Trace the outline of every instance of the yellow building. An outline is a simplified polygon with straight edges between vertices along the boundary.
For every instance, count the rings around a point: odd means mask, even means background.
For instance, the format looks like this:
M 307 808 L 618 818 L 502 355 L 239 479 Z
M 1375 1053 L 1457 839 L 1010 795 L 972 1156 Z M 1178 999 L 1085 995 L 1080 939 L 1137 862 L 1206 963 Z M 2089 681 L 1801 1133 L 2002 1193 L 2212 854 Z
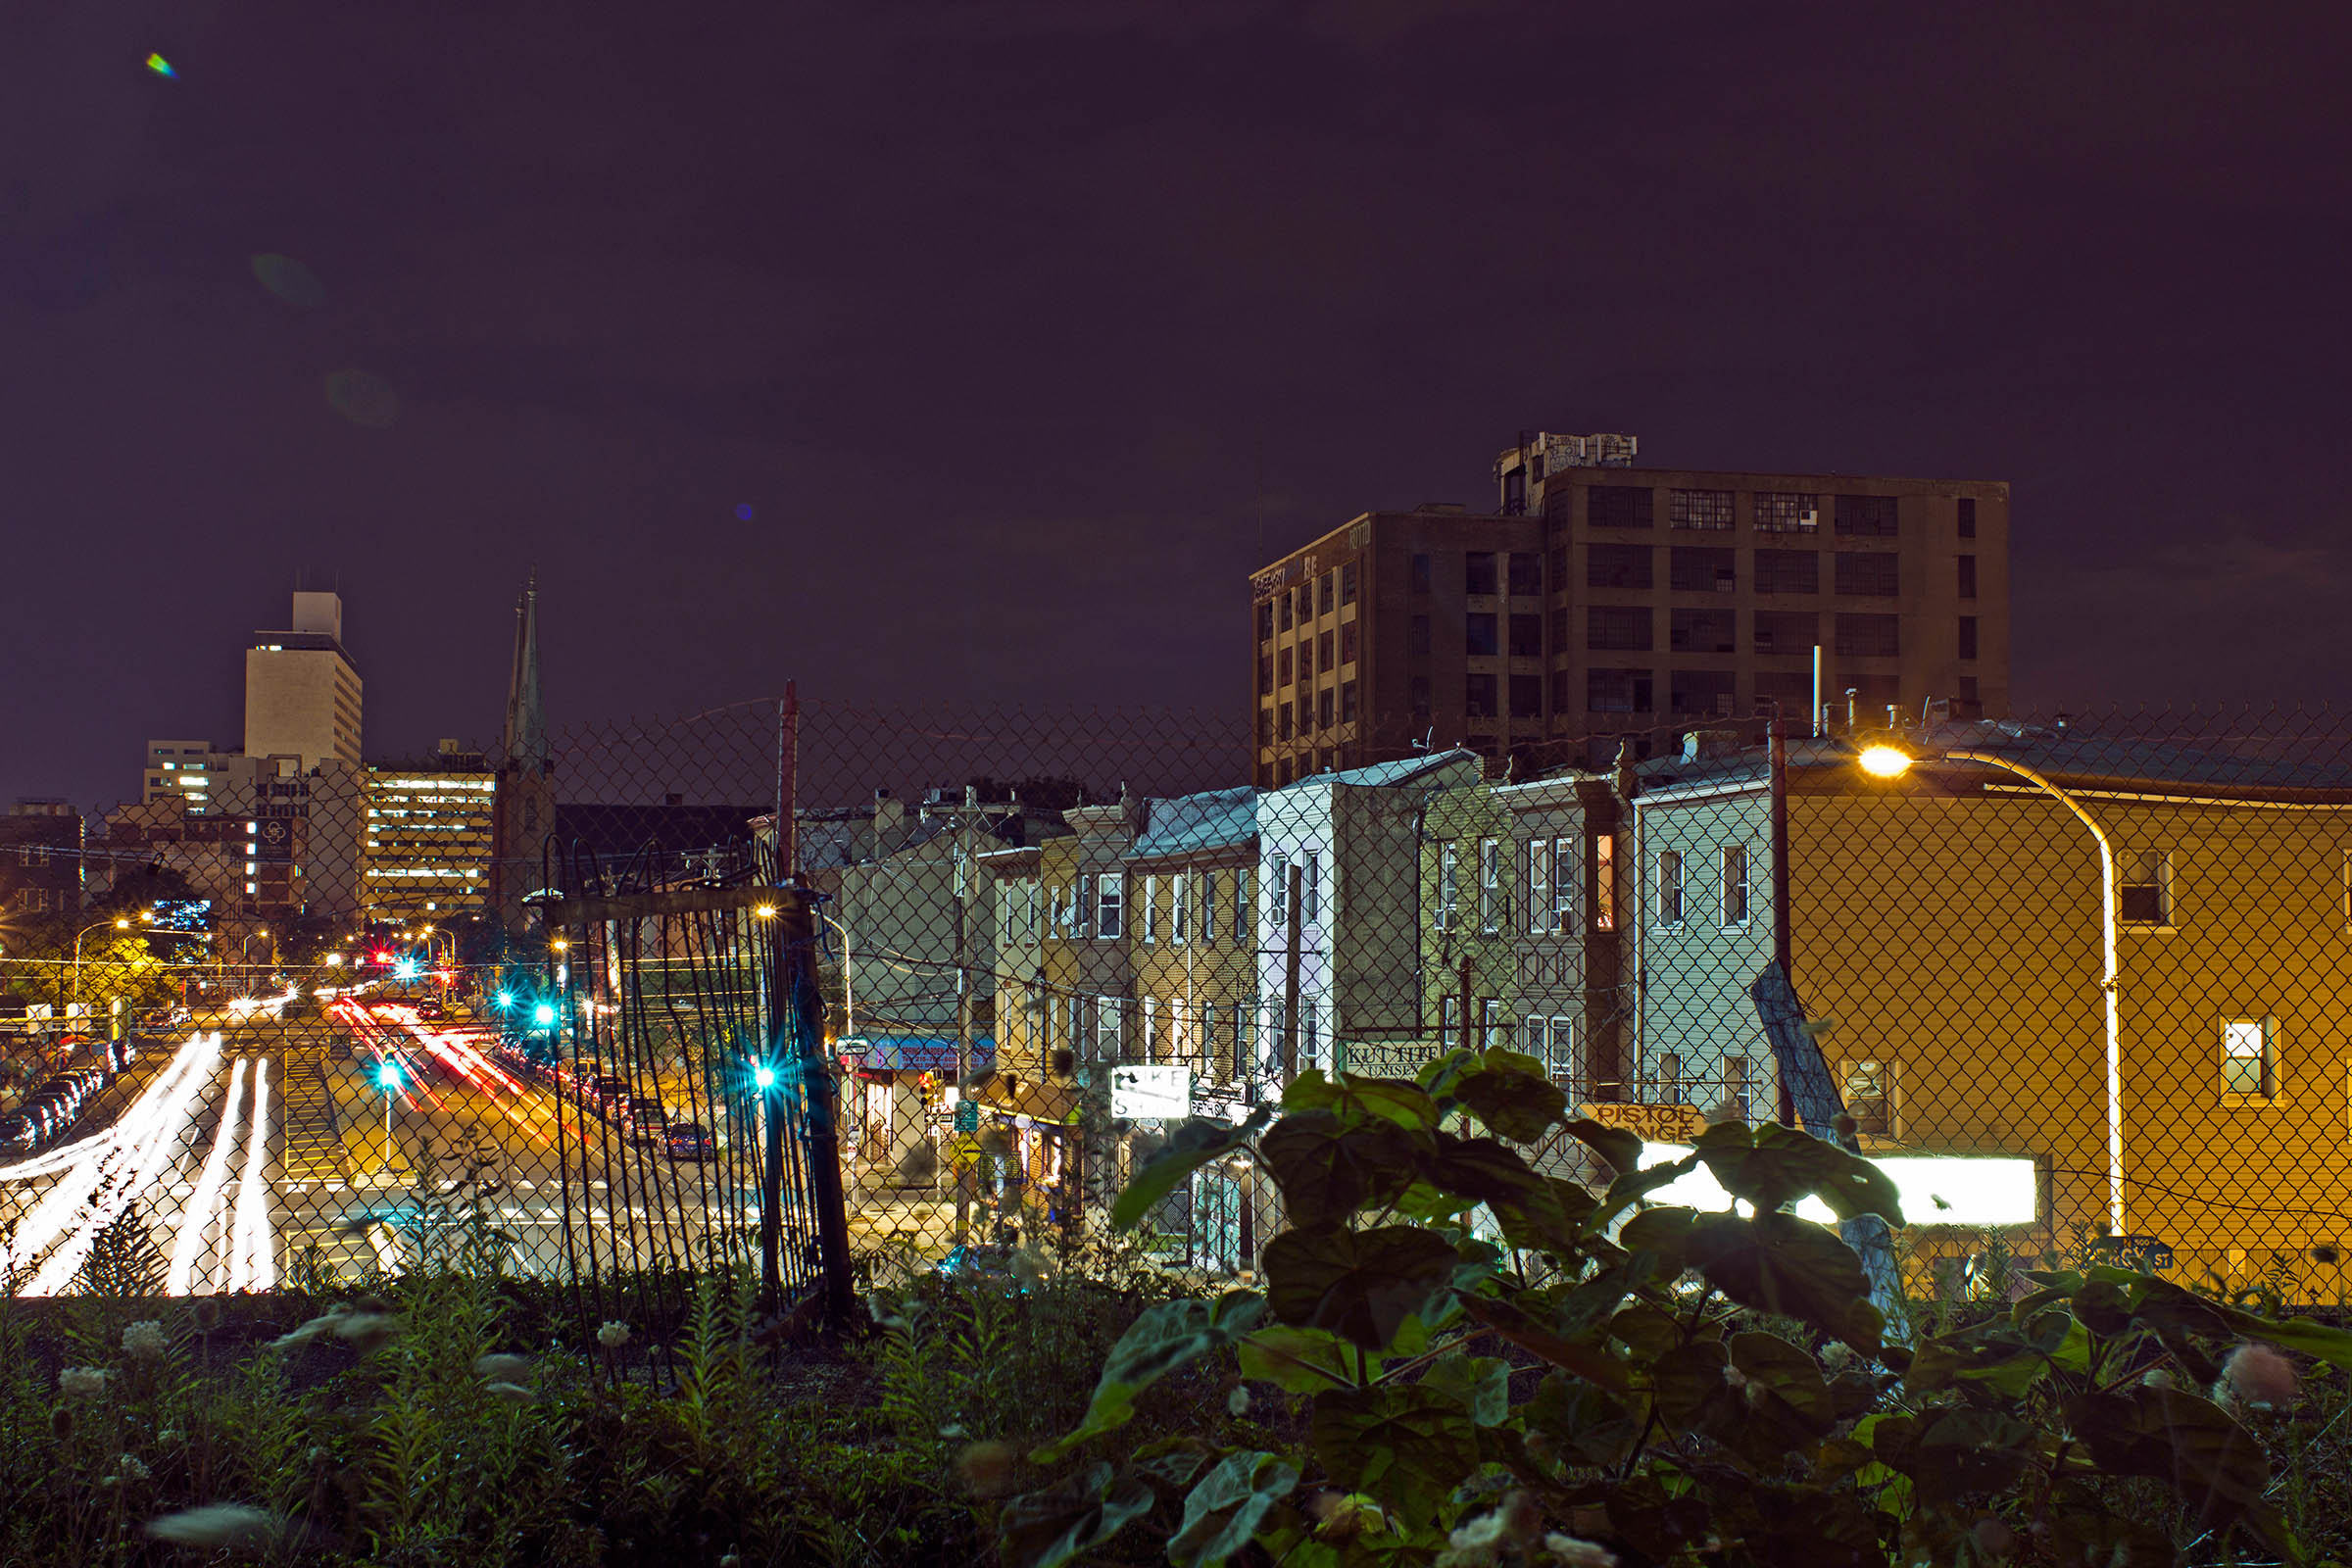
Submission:
M 493 836 L 496 776 L 480 755 L 461 752 L 454 740 L 443 740 L 435 756 L 421 760 L 370 764 L 367 771 L 362 901 L 365 917 L 371 921 L 442 920 L 486 909 Z
M 2068 1250 L 2112 1233 L 2184 1282 L 2278 1280 L 2293 1298 L 2330 1300 L 2351 1284 L 2340 1261 L 2352 1240 L 2352 775 L 2294 764 L 2010 725 L 1955 725 L 1914 739 L 1923 760 L 1891 782 L 1866 777 L 1845 746 L 1799 743 L 1788 777 L 1787 918 L 1795 989 L 1814 1019 L 1838 1088 L 1872 1152 L 2030 1156 L 2037 1178 L 2033 1223 L 2008 1230 L 2017 1249 Z M 1772 957 L 1776 922 L 1768 784 L 1751 752 L 1737 763 L 1643 787 L 1636 807 L 1643 890 L 1641 925 L 1642 1099 L 1770 1120 L 1779 1081 L 1747 986 Z M 2112 1051 L 2101 980 L 2105 936 L 2099 842 L 2085 822 L 2034 783 L 1990 764 L 1931 760 L 1963 746 L 2026 765 L 2071 795 L 2114 848 L 2117 988 Z M 1933 1197 L 1907 1216 L 1936 1250 L 1975 1250 L 1984 1231 L 1943 1218 L 1967 1213 L 1966 1171 L 1952 1166 L 1950 1208 Z

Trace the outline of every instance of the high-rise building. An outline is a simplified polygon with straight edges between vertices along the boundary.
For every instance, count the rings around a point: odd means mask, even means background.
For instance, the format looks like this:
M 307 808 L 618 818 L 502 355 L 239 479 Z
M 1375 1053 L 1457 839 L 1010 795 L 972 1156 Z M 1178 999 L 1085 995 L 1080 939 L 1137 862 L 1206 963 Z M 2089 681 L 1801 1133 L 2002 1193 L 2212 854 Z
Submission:
M 1889 708 L 1918 719 L 1932 705 L 1952 718 L 2003 716 L 2008 703 L 2008 488 L 2006 483 L 1638 467 L 1633 437 L 1534 434 L 1496 460 L 1497 511 L 1479 514 L 1456 503 L 1366 514 L 1251 575 L 1255 782 L 1277 788 L 1302 775 L 1463 745 L 1494 760 L 1517 752 L 1533 765 L 1605 762 L 1619 735 L 1679 731 L 1774 710 L 1803 720 L 1813 708 L 1817 649 L 1824 703 L 1884 722 Z
M 336 592 L 294 592 L 290 628 L 257 632 L 246 657 L 244 756 L 253 757 L 296 756 L 305 770 L 317 767 L 322 759 L 336 758 L 358 767 L 362 760 L 362 680 L 342 642 L 342 604 Z
M 236 754 L 216 750 L 210 741 L 182 739 L 152 739 L 147 742 L 143 758 L 142 803 L 151 805 L 166 799 L 184 799 L 189 815 L 206 815 L 224 777 L 223 769 Z
M 369 921 L 397 922 L 441 920 L 484 910 L 489 899 L 488 877 L 494 833 L 495 775 L 483 755 L 462 751 L 456 739 L 444 739 L 431 757 L 414 760 L 374 762 L 368 767 L 362 906 Z

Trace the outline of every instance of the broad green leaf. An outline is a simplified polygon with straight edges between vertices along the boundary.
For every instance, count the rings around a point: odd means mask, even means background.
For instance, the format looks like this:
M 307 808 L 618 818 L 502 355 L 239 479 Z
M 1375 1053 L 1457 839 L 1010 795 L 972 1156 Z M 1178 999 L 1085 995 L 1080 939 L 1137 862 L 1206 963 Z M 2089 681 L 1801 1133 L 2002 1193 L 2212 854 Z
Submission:
M 1479 1426 L 1499 1426 L 1509 1414 L 1508 1392 L 1509 1364 L 1499 1358 L 1467 1356 L 1457 1351 L 1442 1357 L 1430 1366 L 1420 1380 L 1421 1386 L 1446 1393 L 1458 1399 Z
M 1699 1165 L 1699 1156 L 1694 1153 L 1640 1170 L 1620 1175 L 1610 1185 L 1601 1203 L 1588 1227 L 1596 1230 L 1604 1227 L 1618 1215 L 1633 1208 L 1652 1192 L 1670 1185 Z
M 1366 1493 L 1413 1522 L 1427 1525 L 1443 1502 L 1478 1470 L 1482 1462 L 1477 1427 L 1458 1403 L 1443 1393 L 1414 1386 L 1391 1386 L 1332 1394 L 1316 1398 L 1310 1432 L 1312 1448 L 1334 1484 L 1346 1491 Z
M 1039 1464 L 1053 1463 L 1085 1441 L 1124 1424 L 1133 1414 L 1133 1399 L 1144 1388 L 1175 1368 L 1242 1339 L 1254 1328 L 1265 1307 L 1265 1299 L 1251 1293 L 1232 1292 L 1213 1300 L 1191 1298 L 1166 1302 L 1147 1310 L 1132 1323 L 1105 1359 L 1093 1400 L 1082 1425 L 1062 1438 L 1032 1452 L 1031 1459 Z
M 1435 1129 L 1440 1121 L 1440 1109 L 1428 1092 L 1409 1080 L 1350 1076 L 1344 1081 L 1348 1101 L 1368 1112 L 1414 1131 Z
M 1966 1494 L 2003 1492 L 2019 1478 L 2036 1455 L 2038 1436 L 2034 1429 L 2000 1410 L 1949 1406 L 1921 1416 L 1906 1467 L 1923 1501 L 1951 1502 Z
M 1533 1144 L 1558 1122 L 1567 1102 L 1565 1092 L 1551 1081 L 1535 1057 L 1497 1048 L 1481 1054 L 1478 1069 L 1464 1075 L 1452 1085 L 1452 1096 L 1497 1135 L 1520 1144 Z
M 1107 1540 L 1153 1505 L 1153 1493 L 1137 1477 L 1115 1474 L 1109 1462 L 1099 1462 L 1052 1487 L 1011 1498 L 1000 1514 L 1000 1557 L 1006 1568 L 1055 1568 Z
M 1766 1392 L 1772 1400 L 1788 1406 L 1790 1421 L 1806 1429 L 1810 1440 L 1827 1432 L 1837 1418 L 1831 1392 L 1812 1353 L 1774 1335 L 1751 1331 L 1733 1335 L 1728 1346 L 1732 1363 L 1747 1380 L 1753 1389 Z M 1761 1408 L 1766 1401 L 1751 1400 Z
M 1579 1184 L 1554 1177 L 1540 1178 L 1538 1186 L 1512 1199 L 1489 1203 L 1506 1242 L 1516 1249 L 1546 1253 L 1563 1261 L 1581 1251 L 1585 1244 L 1584 1225 L 1598 1205 L 1592 1194 Z
M 1724 1375 L 1729 1359 L 1723 1344 L 1702 1340 L 1673 1347 L 1655 1359 L 1650 1366 L 1650 1390 L 1658 1415 L 1670 1431 L 1683 1432 L 1696 1428 L 1709 1406 L 1729 1399 L 1732 1393 Z
M 1620 1176 L 1632 1175 L 1640 1169 L 1640 1156 L 1644 1143 L 1640 1136 L 1629 1129 L 1607 1125 L 1588 1117 L 1579 1117 L 1566 1122 L 1565 1130 L 1596 1152 Z
M 2214 1401 L 2183 1391 L 2135 1385 L 2121 1393 L 2084 1395 L 2066 1402 L 2067 1427 L 2084 1443 L 2099 1465 L 2110 1472 L 2150 1476 L 2169 1481 L 2192 1513 L 2208 1524 L 2243 1520 L 2268 1536 L 2274 1547 L 2286 1548 L 2278 1522 L 2262 1500 L 2270 1480 L 2268 1463 L 2257 1441 Z
M 1494 1139 L 1463 1138 L 1440 1131 L 1434 1134 L 1434 1147 L 1424 1147 L 1416 1152 L 1416 1164 L 1423 1178 L 1437 1187 L 1463 1197 L 1466 1200 L 1462 1205 L 1529 1200 L 1546 1195 L 1544 1179 L 1532 1170 L 1518 1153 Z
M 1621 1391 L 1627 1383 L 1625 1368 L 1597 1346 L 1567 1339 L 1547 1329 L 1510 1301 L 1463 1293 L 1455 1298 L 1466 1315 L 1508 1341 L 1560 1367 L 1609 1389 Z
M 1640 1425 L 1623 1404 L 1588 1380 L 1555 1370 L 1546 1374 L 1521 1412 L 1528 1427 L 1545 1435 L 1585 1462 L 1612 1468 L 1623 1461 L 1639 1435 Z
M 1165 1148 L 1134 1175 L 1111 1208 L 1113 1229 L 1130 1230 L 1152 1207 L 1200 1167 L 1245 1148 L 1263 1130 L 1273 1113 L 1271 1106 L 1263 1106 L 1243 1124 L 1222 1123 L 1204 1117 L 1182 1122 Z
M 1418 1311 L 1435 1292 L 1449 1281 L 1459 1260 L 1454 1249 L 1435 1233 L 1412 1226 L 1393 1226 L 1364 1231 L 1330 1228 L 1286 1230 L 1262 1253 L 1268 1283 L 1267 1300 L 1278 1320 L 1289 1324 L 1325 1329 L 1368 1351 L 1386 1350 L 1405 1319 Z
M 1178 1568 L 1216 1568 L 1247 1545 L 1273 1507 L 1295 1489 L 1299 1476 L 1296 1467 L 1271 1454 L 1255 1451 L 1231 1452 L 1197 1485 L 1187 1497 L 1181 1529 L 1167 1546 L 1168 1560 Z
M 1417 1149 L 1413 1137 L 1391 1122 L 1374 1121 L 1348 1126 L 1336 1111 L 1315 1110 L 1288 1114 L 1260 1140 L 1258 1157 L 1279 1185 L 1294 1225 L 1306 1229 L 1343 1220 L 1366 1202 L 1386 1202 L 1402 1195 L 1409 1184 Z
M 1836 1234 L 1815 1223 L 1782 1212 L 1760 1212 L 1751 1216 L 1662 1207 L 1630 1218 L 1619 1235 L 1623 1246 L 1656 1250 L 1699 1270 L 1715 1288 L 1740 1304 L 1798 1318 L 1870 1354 L 1880 1348 L 1881 1319 L 1866 1298 L 1867 1285 L 1860 1261 Z
M 1260 1326 L 1238 1345 L 1241 1374 L 1249 1380 L 1272 1383 L 1292 1393 L 1311 1395 L 1355 1385 L 1356 1352 L 1344 1342 L 1326 1331 L 1278 1323 Z M 1376 1376 L 1381 1362 L 1376 1356 L 1370 1366 Z
M 1340 1085 L 1329 1077 L 1319 1068 L 1309 1067 L 1297 1073 L 1286 1088 L 1282 1101 L 1282 1109 L 1291 1113 L 1321 1109 L 1331 1109 L 1339 1103 L 1344 1093 Z
M 1769 1123 L 1752 1128 L 1738 1122 L 1712 1124 L 1694 1143 L 1696 1152 L 1725 1191 L 1766 1211 L 1779 1209 L 1803 1197 L 1817 1194 L 1841 1221 L 1871 1212 L 1897 1226 L 1903 1223 L 1896 1185 L 1882 1169 L 1857 1155 L 1798 1130 Z

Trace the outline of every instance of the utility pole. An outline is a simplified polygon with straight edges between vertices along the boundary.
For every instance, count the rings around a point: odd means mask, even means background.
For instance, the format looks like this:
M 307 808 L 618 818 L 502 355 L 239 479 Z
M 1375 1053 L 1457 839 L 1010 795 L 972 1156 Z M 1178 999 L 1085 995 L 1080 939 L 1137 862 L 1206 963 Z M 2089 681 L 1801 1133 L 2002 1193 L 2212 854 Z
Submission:
M 1287 885 L 1282 895 L 1286 901 L 1286 931 L 1283 1030 L 1279 1067 L 1282 1081 L 1277 1087 L 1277 1099 L 1297 1072 L 1301 956 L 1302 867 L 1294 861 L 1287 866 Z
M 966 784 L 960 805 L 926 805 L 920 808 L 922 817 L 950 819 L 956 824 L 956 979 L 957 1047 L 956 1133 L 977 1132 L 977 1106 L 973 1097 L 973 925 L 978 891 L 975 830 L 980 825 L 1017 811 L 1019 803 L 986 804 L 979 801 L 977 786 Z M 958 1247 L 968 1243 L 972 1196 L 977 1184 L 977 1167 L 971 1188 L 957 1175 L 956 1233 Z
M 1768 760 L 1770 821 L 1771 891 L 1775 963 L 1783 977 L 1792 985 L 1788 860 L 1787 738 L 1780 708 L 1775 702 L 1769 722 Z M 1780 1125 L 1791 1127 L 1798 1125 L 1789 1074 L 1776 1063 L 1777 1118 Z

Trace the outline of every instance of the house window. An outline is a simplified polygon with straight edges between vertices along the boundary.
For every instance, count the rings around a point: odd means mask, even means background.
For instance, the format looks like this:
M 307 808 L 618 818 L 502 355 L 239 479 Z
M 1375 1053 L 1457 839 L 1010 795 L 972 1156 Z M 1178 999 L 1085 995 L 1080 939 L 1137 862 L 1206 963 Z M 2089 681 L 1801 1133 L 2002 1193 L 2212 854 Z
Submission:
M 1977 558 L 1973 555 L 1962 555 L 1957 557 L 1957 589 L 1959 598 L 1970 599 L 1977 597 Z
M 1140 1041 L 1143 1061 L 1155 1062 L 1160 1059 L 1161 1049 L 1160 1026 L 1157 1011 L 1156 999 L 1147 996 L 1140 1000 Z
M 1891 552 L 1839 551 L 1835 553 L 1836 593 L 1845 596 L 1894 597 L 1899 591 L 1899 556 Z
M 1464 555 L 1465 594 L 1469 596 L 1494 596 L 1498 591 L 1496 556 L 1494 552 L 1471 552 Z
M 1734 525 L 1735 491 L 1678 489 L 1669 491 L 1669 521 L 1672 528 L 1717 531 L 1730 531 Z
M 1159 934 L 1158 879 L 1156 875 L 1147 874 L 1140 879 L 1139 898 L 1139 936 L 1144 944 L 1156 944 Z
M 1652 526 L 1653 491 L 1647 487 L 1594 485 L 1587 489 L 1587 521 L 1591 526 L 1643 528 Z
M 1841 657 L 1899 657 L 1899 616 L 1894 614 L 1842 612 L 1835 614 L 1835 652 Z
M 1077 934 L 1082 937 L 1089 935 L 1094 929 L 1095 913 L 1095 884 L 1094 877 L 1083 875 L 1077 878 L 1074 913 Z
M 2220 1028 L 2221 1059 L 2221 1090 L 2225 1099 L 2271 1099 L 2277 1094 L 2276 1029 L 2275 1018 L 2223 1019 Z
M 1341 626 L 1339 633 L 1339 661 L 1342 665 L 1355 662 L 1358 657 L 1360 621 L 1350 619 Z
M 1653 614 L 1648 607 L 1589 606 L 1587 648 L 1596 650 L 1650 651 L 1653 646 Z
M 1539 554 L 1526 552 L 1512 552 L 1507 559 L 1507 590 L 1510 595 L 1522 597 L 1540 596 L 1543 591 L 1542 560 Z
M 1976 538 L 1977 518 L 1977 504 L 1974 498 L 1958 498 L 1957 503 L 1957 534 L 1959 538 L 1970 539 Z
M 1497 677 L 1490 672 L 1465 676 L 1465 716 L 1492 718 L 1498 714 Z
M 1439 842 L 1438 853 L 1436 928 L 1442 932 L 1453 929 L 1458 904 L 1455 884 L 1456 864 L 1456 846 L 1452 840 Z
M 1038 941 L 1041 934 L 1040 920 L 1041 914 L 1041 890 L 1039 885 L 1033 882 L 1026 885 L 1024 891 L 1024 919 L 1026 940 L 1031 943 Z
M 1543 679 L 1539 674 L 1511 674 L 1508 678 L 1509 715 L 1513 720 L 1532 720 L 1542 717 Z
M 1409 656 L 1418 659 L 1426 659 L 1431 650 L 1431 634 L 1430 617 L 1425 614 L 1417 614 L 1410 617 L 1407 626 L 1406 650 Z
M 1892 496 L 1839 494 L 1834 498 L 1835 530 L 1840 535 L 1892 537 L 1898 534 L 1896 498 Z
M 1675 592 L 1729 593 L 1735 591 L 1737 584 L 1737 555 L 1732 549 L 1712 547 L 1674 547 L 1670 552 L 1670 586 Z
M 1648 669 L 1588 668 L 1586 710 L 1591 712 L 1649 712 L 1653 710 L 1653 673 Z
M 1502 895 L 1499 840 L 1485 837 L 1479 841 L 1480 930 L 1487 935 L 1500 931 L 1503 899 Z
M 1237 868 L 1233 874 L 1233 893 L 1234 897 L 1233 917 L 1231 925 L 1232 941 L 1237 945 L 1253 939 L 1253 924 L 1250 919 L 1249 901 L 1250 893 L 1247 871 Z
M 1857 1133 L 1882 1137 L 1895 1136 L 1893 1081 L 1892 1064 L 1878 1060 L 1858 1060 L 1847 1064 L 1844 1075 L 1842 1097 L 1846 1114 L 1853 1119 Z
M 1217 939 L 1219 903 L 1218 892 L 1218 873 L 1212 871 L 1201 873 L 1199 901 L 1201 916 L 1201 942 L 1212 945 Z
M 1595 835 L 1592 842 L 1592 854 L 1593 869 L 1592 927 L 1597 931 L 1615 930 L 1614 835 Z
M 1277 929 L 1284 928 L 1288 923 L 1289 889 L 1287 857 L 1279 853 L 1270 858 L 1268 866 L 1269 884 L 1270 923 Z
M 1531 932 L 1546 932 L 1554 929 L 1557 916 L 1551 901 L 1552 848 L 1549 840 L 1539 839 L 1528 842 L 1526 849 L 1527 888 L 1526 906 L 1528 928 Z M 2352 912 L 2352 852 L 2346 852 L 2347 910 Z M 2352 913 L 2348 913 L 2347 923 L 2352 923 Z
M 1102 997 L 1097 1004 L 1096 1056 L 1098 1060 L 1112 1061 L 1120 1059 L 1123 1054 L 1123 1000 L 1112 997 Z
M 1000 948 L 1008 948 L 1015 943 L 1015 926 L 1016 906 L 1014 890 L 1008 887 L 1000 889 L 997 902 L 998 909 L 998 941 Z
M 1514 613 L 1508 616 L 1508 653 L 1513 658 L 1540 658 L 1544 652 L 1542 616 L 1535 613 Z
M 1790 493 L 1759 492 L 1753 497 L 1753 525 L 1760 532 L 1814 534 L 1819 530 L 1819 496 L 1812 493 Z
M 1723 1059 L 1723 1111 L 1728 1116 L 1742 1121 L 1750 1120 L 1748 1058 L 1743 1054 L 1727 1054 Z
M 1684 1097 L 1682 1058 L 1678 1053 L 1661 1053 L 1656 1059 L 1656 1068 L 1653 1081 L 1657 1104 L 1680 1104 Z
M 1722 925 L 1728 928 L 1746 924 L 1749 918 L 1749 884 L 1746 847 L 1742 845 L 1727 845 L 1720 848 L 1720 905 Z
M 1317 728 L 1328 729 L 1334 724 L 1335 710 L 1335 691 L 1327 687 L 1319 691 L 1316 698 L 1316 709 Z
M 1594 544 L 1588 548 L 1587 587 L 1647 590 L 1653 586 L 1653 548 L 1648 546 Z
M 1256 607 L 1256 626 L 1257 640 L 1261 642 L 1269 641 L 1274 633 L 1273 604 L 1269 601 Z
M 1409 590 L 1412 594 L 1425 595 L 1431 592 L 1431 557 L 1424 553 L 1416 553 L 1409 557 L 1408 580 Z
M 1448 993 L 1442 999 L 1439 1034 L 1439 1043 L 1442 1049 L 1467 1043 L 1460 1038 L 1461 1024 L 1460 997 Z
M 1191 877 L 1179 871 L 1170 877 L 1170 910 L 1169 929 L 1171 943 L 1185 944 L 1188 940 L 1189 897 Z
M 1576 1053 L 1573 1018 L 1566 1016 L 1553 1016 L 1548 1021 L 1548 1027 L 1539 1049 L 1530 1052 L 1542 1058 L 1547 1076 L 1572 1090 L 1572 1098 L 1582 1090 L 1583 1070 Z M 1541 1025 L 1544 1020 L 1533 1019 L 1530 1026 Z
M 1978 659 L 1978 616 L 1963 616 L 1958 618 L 1958 658 L 1966 660 Z
M 1818 552 L 1769 549 L 1759 549 L 1754 552 L 1753 561 L 1755 592 L 1760 595 L 1817 594 L 1820 590 Z
M 1683 858 L 1680 853 L 1668 851 L 1659 853 L 1656 869 L 1658 924 L 1663 927 L 1680 927 L 1684 920 L 1684 881 Z
M 1115 940 L 1123 936 L 1124 889 L 1123 873 L 1105 873 L 1100 878 L 1098 935 L 1101 940 Z
M 1321 915 L 1320 901 L 1320 857 L 1318 852 L 1307 852 L 1301 859 L 1301 902 L 1302 919 L 1309 924 L 1318 923 Z
M 1500 1044 L 1499 1036 L 1500 1028 L 1499 1004 L 1495 998 L 1482 998 L 1478 1000 L 1479 1009 L 1479 1045 L 1481 1049 L 1490 1050 Z
M 1350 562 L 1339 567 L 1339 602 L 1342 607 L 1356 603 L 1358 593 L 1358 563 Z
M 1499 654 L 1498 616 L 1492 612 L 1475 612 L 1465 614 L 1465 655 L 1472 657 L 1491 657 Z
M 1277 729 L 1278 740 L 1289 742 L 1295 735 L 1294 711 L 1294 704 L 1286 702 L 1281 704 L 1278 710 Z
M 2173 925 L 2172 872 L 2170 852 L 2156 849 L 2138 849 L 2125 852 L 2118 857 L 2119 920 L 2126 925 L 2164 927 Z
M 1574 867 L 1572 840 L 1565 838 L 1555 838 L 1549 842 L 1552 876 L 1553 921 L 1551 929 L 1562 931 L 1572 930 L 1574 926 Z
M 1295 625 L 1293 597 L 1287 591 L 1279 596 L 1279 629 L 1289 632 Z

